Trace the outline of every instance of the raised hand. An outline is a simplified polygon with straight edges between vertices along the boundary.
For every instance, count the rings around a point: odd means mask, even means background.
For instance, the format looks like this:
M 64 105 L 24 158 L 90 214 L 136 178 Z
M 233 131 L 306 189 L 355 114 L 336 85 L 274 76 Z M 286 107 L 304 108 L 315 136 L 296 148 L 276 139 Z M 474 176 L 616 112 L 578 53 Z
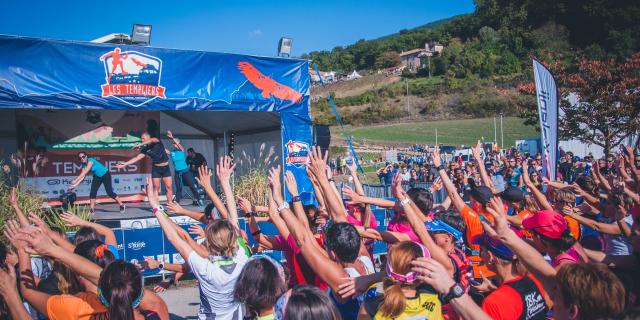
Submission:
M 439 177 L 437 177 L 433 182 L 431 186 L 430 187 L 430 191 L 431 193 L 435 193 L 439 191 L 443 188 L 443 182 L 441 178 Z
M 319 179 L 328 179 L 327 174 L 327 169 L 326 160 L 328 156 L 328 152 L 323 155 L 321 149 L 317 146 L 313 146 L 309 155 L 310 162 L 307 165 L 309 171 Z
M 230 183 L 230 179 L 236 166 L 233 162 L 232 158 L 228 156 L 224 156 L 220 158 L 219 162 L 216 166 L 216 172 L 217 176 L 221 183 Z
M 24 248 L 27 253 L 34 254 L 38 254 L 48 256 L 53 256 L 56 250 L 62 250 L 58 247 L 57 247 L 50 237 L 46 233 L 45 231 L 38 227 L 28 226 L 20 229 L 15 237 L 16 240 L 23 241 L 28 245 Z
M 11 190 L 10 198 L 9 200 L 11 205 L 14 207 L 18 206 L 17 195 L 16 189 L 14 186 Z
M 212 189 L 211 182 L 212 171 L 205 165 L 202 166 L 198 167 L 198 177 L 195 178 L 199 185 L 204 189 Z
M 179 204 L 175 201 L 173 202 L 167 203 L 167 209 L 171 212 L 177 214 L 183 214 L 186 210 Z
M 149 269 L 158 269 L 161 263 L 153 258 L 144 256 L 144 258 L 146 266 Z
M 17 291 L 17 279 L 14 266 L 6 268 L 0 268 L 0 296 L 5 297 L 9 297 L 10 294 L 17 294 L 16 289 Z
M 118 169 L 123 169 L 125 166 L 123 162 L 120 162 L 118 163 L 114 166 Z
M 417 279 L 429 285 L 441 294 L 445 294 L 455 285 L 455 281 L 451 277 L 448 271 L 438 262 L 431 258 L 420 257 L 411 262 L 412 266 L 412 271 L 418 274 Z
M 20 229 L 20 224 L 14 220 L 10 220 L 6 222 L 3 233 L 5 237 L 16 249 L 16 250 L 20 250 L 24 249 L 27 245 L 27 243 L 23 241 L 18 240 L 17 237 L 19 233 Z
M 363 197 L 350 188 L 345 186 L 342 190 L 343 195 L 349 198 L 351 200 L 347 202 L 352 205 L 355 204 L 361 204 L 363 199 Z
M 240 208 L 245 214 L 255 211 L 254 208 L 254 207 L 248 199 L 238 196 L 236 198 L 237 203 Z
M 481 157 L 482 147 L 481 141 L 479 140 L 478 139 L 477 144 L 474 148 L 471 148 L 472 154 L 474 158 L 478 161 L 480 161 Z
M 280 203 L 284 202 L 280 180 L 281 173 L 281 169 L 280 166 L 276 166 L 278 167 L 274 167 L 269 170 L 269 180 L 272 193 L 274 201 L 276 201 L 276 203 Z
M 347 162 L 347 167 L 351 175 L 356 175 L 357 173 L 357 165 L 355 160 L 354 158 L 350 165 Z
M 488 235 L 494 238 L 502 238 L 509 233 L 512 232 L 510 228 L 506 217 L 507 217 L 502 200 L 498 197 L 493 196 L 491 199 L 487 207 L 487 211 L 491 214 L 494 219 L 494 224 L 495 225 L 491 226 L 487 223 L 483 221 L 482 223 Z
M 174 139 L 174 137 L 171 131 L 168 130 L 166 135 L 168 135 L 166 136 L 170 139 Z
M 71 226 L 69 227 L 78 226 L 82 226 L 84 222 L 84 221 L 77 216 L 71 212 L 64 212 L 60 215 L 60 219 L 64 221 L 66 226 Z
M 196 239 L 201 239 L 205 238 L 205 232 L 203 228 L 199 225 L 195 224 L 191 225 L 190 225 L 188 229 L 189 234 L 195 235 L 196 237 Z
M 398 200 L 400 200 L 400 198 L 404 196 L 404 190 L 402 187 L 402 179 L 400 174 L 399 172 L 394 175 L 392 182 L 392 189 L 391 189 L 393 197 L 394 197 Z
M 438 167 L 443 164 L 442 163 L 440 156 L 440 151 L 438 146 L 435 146 L 435 147 L 431 149 L 431 155 L 433 162 L 434 166 Z
M 481 293 L 489 293 L 495 291 L 497 288 L 484 274 L 481 270 L 480 274 L 482 278 L 482 283 L 479 285 L 473 285 L 473 287 Z
M 291 171 L 287 171 L 285 175 L 285 178 L 286 186 L 290 194 L 294 197 L 299 195 L 299 193 L 296 180 L 292 172 Z

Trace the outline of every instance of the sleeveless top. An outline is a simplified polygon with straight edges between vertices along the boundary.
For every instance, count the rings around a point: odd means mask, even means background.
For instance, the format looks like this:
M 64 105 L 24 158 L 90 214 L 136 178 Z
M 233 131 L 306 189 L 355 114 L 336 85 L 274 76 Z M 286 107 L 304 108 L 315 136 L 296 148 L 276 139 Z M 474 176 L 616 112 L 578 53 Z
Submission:
M 416 290 L 416 296 L 412 298 L 406 298 L 405 303 L 405 310 L 399 315 L 395 317 L 390 317 L 379 312 L 379 308 L 384 300 L 384 295 L 376 295 L 375 297 L 369 298 L 364 302 L 364 307 L 368 314 L 375 320 L 432 320 L 436 320 L 443 319 L 442 308 L 441 302 L 438 294 L 433 289 L 428 286 L 419 286 Z
M 343 304 L 339 303 L 329 289 L 329 294 L 330 298 L 339 311 L 343 319 L 356 319 L 360 308 L 360 305 L 364 299 L 371 296 L 375 296 L 376 289 L 372 288 L 359 297 L 353 297 L 347 300 Z M 363 264 L 365 269 L 365 275 L 371 274 L 375 272 L 374 266 L 370 258 L 366 256 L 360 256 L 356 259 Z M 356 278 L 362 275 L 354 268 L 348 267 L 343 270 L 348 274 L 350 278 Z

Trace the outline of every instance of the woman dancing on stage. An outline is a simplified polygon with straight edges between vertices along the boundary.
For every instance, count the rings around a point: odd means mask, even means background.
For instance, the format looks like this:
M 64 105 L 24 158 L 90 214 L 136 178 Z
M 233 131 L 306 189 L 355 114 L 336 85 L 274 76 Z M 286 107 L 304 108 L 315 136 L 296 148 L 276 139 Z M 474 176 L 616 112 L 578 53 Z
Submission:
M 150 136 L 146 131 L 141 137 L 142 142 L 134 146 L 133 149 L 140 149 L 140 154 L 125 162 L 119 163 L 115 166 L 120 169 L 137 162 L 141 160 L 146 156 L 150 157 L 153 165 L 152 170 L 152 180 L 154 193 L 158 196 L 160 189 L 160 183 L 163 182 L 166 189 L 167 204 L 173 202 L 172 180 L 172 176 L 169 164 L 169 159 L 164 146 L 158 138 Z
M 94 158 L 87 156 L 86 152 L 83 151 L 78 153 L 78 157 L 81 161 L 83 170 L 82 171 L 77 178 L 72 181 L 69 191 L 74 189 L 85 179 L 86 175 L 90 172 L 94 175 L 91 183 L 90 196 L 90 210 L 92 214 L 95 212 L 95 206 L 97 193 L 101 185 L 104 184 L 105 190 L 108 196 L 115 200 L 119 204 L 121 213 L 124 213 L 126 208 L 124 204 L 113 190 L 112 184 L 111 175 L 107 168 L 101 163 Z
M 167 137 L 172 140 L 173 146 L 173 150 L 166 150 L 167 154 L 170 156 L 173 163 L 176 186 L 176 202 L 179 203 L 182 196 L 182 187 L 186 185 L 191 191 L 193 195 L 193 205 L 200 206 L 204 206 L 197 189 L 196 188 L 190 171 L 186 161 L 186 157 L 184 149 L 180 142 L 180 140 L 174 137 L 171 131 L 167 131 Z

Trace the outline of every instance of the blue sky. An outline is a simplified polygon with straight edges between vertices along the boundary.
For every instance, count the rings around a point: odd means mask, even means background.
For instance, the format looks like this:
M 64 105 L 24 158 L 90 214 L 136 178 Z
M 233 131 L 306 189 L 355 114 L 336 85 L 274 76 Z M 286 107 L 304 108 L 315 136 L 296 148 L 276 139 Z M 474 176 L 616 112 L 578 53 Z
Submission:
M 360 39 L 371 39 L 455 15 L 472 12 L 474 8 L 473 0 L 395 0 L 383 1 L 375 0 L 363 1 L 307 0 L 256 1 L 252 0 L 236 1 L 225 0 L 139 1 L 114 1 L 2 0 L 0 7 L 0 34 L 79 40 L 90 40 L 113 32 L 130 33 L 133 22 L 153 24 L 152 46 L 273 56 L 276 52 L 278 39 L 284 35 L 293 37 L 293 56 L 316 50 L 329 50 L 336 46 L 350 44 Z

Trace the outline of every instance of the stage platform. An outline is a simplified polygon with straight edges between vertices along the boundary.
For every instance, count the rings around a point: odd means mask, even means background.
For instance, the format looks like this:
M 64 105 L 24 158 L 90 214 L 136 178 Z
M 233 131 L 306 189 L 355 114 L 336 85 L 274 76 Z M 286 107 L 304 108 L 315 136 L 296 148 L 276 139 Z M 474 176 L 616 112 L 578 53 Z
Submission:
M 116 228 L 121 226 L 121 220 L 137 220 L 155 218 L 155 217 L 148 202 L 140 202 L 136 203 L 126 203 L 126 210 L 124 214 L 120 213 L 118 203 L 96 204 L 95 212 L 91 217 L 92 220 L 109 227 Z M 192 205 L 192 199 L 185 199 L 179 203 L 183 207 L 190 210 L 201 212 L 204 210 L 204 207 L 196 206 Z M 163 207 L 166 203 L 162 202 Z

